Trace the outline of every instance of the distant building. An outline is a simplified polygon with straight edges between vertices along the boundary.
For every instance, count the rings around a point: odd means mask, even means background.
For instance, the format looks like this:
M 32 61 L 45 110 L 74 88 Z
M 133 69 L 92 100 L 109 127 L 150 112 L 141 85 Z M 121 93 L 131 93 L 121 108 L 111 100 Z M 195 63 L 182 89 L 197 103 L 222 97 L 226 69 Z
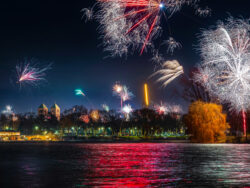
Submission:
M 47 119 L 52 118 L 49 116 L 49 112 L 47 106 L 45 104 L 41 104 L 38 108 L 38 116 L 43 116 Z M 56 104 L 54 104 L 50 109 L 50 115 L 52 115 L 56 117 L 59 122 L 60 118 L 60 107 Z
M 48 109 L 46 105 L 45 104 L 41 104 L 38 108 L 38 116 L 42 116 L 46 117 L 48 114 Z
M 15 141 L 20 140 L 20 132 L 14 131 L 0 131 L 0 141 Z
M 57 119 L 58 120 L 60 120 L 60 107 L 56 104 L 54 104 L 51 108 L 51 115 L 55 116 Z

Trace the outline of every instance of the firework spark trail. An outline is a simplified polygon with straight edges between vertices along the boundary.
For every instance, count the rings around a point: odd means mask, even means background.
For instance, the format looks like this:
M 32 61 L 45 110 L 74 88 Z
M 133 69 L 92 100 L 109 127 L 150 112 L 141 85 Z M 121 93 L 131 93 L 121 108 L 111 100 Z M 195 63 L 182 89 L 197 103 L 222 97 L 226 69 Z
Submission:
M 163 87 L 165 87 L 172 81 L 178 77 L 182 74 L 184 73 L 183 67 L 180 65 L 178 61 L 174 60 L 172 61 L 167 61 L 162 65 L 162 69 L 159 70 L 152 75 L 151 76 L 151 77 L 159 74 L 162 76 L 156 81 L 160 82 L 163 82 Z
M 79 95 L 78 96 L 80 95 L 85 97 L 86 96 L 84 92 L 80 89 L 75 89 L 75 95 Z
M 26 64 L 21 64 L 16 66 L 17 82 L 18 83 L 21 85 L 22 84 L 38 85 L 39 82 L 41 81 L 45 81 L 46 71 L 50 69 L 51 69 L 51 64 L 50 64 L 43 68 L 39 68 L 37 64 L 32 65 L 31 63 L 24 63 Z
M 125 86 L 123 86 L 123 91 L 121 93 L 121 97 L 123 101 L 124 102 L 128 100 L 129 100 L 134 96 L 132 92 L 130 92 L 128 88 Z
M 121 56 L 128 53 L 129 48 L 133 50 L 140 48 L 140 55 L 145 51 L 147 46 L 154 49 L 154 44 L 153 46 L 152 40 L 158 37 L 161 33 L 160 20 L 162 13 L 166 18 L 167 20 L 175 13 L 181 10 L 184 5 L 190 5 L 194 7 L 198 11 L 200 15 L 208 14 L 208 9 L 204 10 L 199 8 L 197 4 L 198 0 L 97 0 L 100 9 L 97 13 L 95 17 L 100 23 L 100 32 L 103 33 L 103 39 L 104 51 L 108 51 L 114 56 Z M 91 19 L 93 7 L 92 9 L 82 9 L 87 19 Z
M 94 106 L 92 102 L 82 89 L 75 89 L 75 95 L 78 96 L 82 96 L 87 99 L 88 102 L 93 109 L 94 107 Z
M 217 24 L 216 29 L 207 30 L 202 33 L 200 45 L 201 47 L 201 54 L 203 61 L 199 68 L 201 75 L 196 77 L 196 81 L 204 85 L 211 94 L 217 96 L 222 103 L 230 104 L 230 110 L 238 112 L 243 112 L 242 115 L 250 108 L 250 38 L 250 27 L 249 20 L 246 20 L 229 18 L 226 23 L 220 22 Z M 243 124 L 244 134 L 246 136 L 246 128 Z

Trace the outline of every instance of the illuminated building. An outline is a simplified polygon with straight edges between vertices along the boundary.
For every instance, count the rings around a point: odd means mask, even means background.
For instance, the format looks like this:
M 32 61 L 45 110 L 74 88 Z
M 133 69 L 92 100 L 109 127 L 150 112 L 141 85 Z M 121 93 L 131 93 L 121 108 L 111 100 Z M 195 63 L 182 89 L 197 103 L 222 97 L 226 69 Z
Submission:
M 59 122 L 60 118 L 60 107 L 56 104 L 54 104 L 51 108 L 51 115 L 55 116 Z
M 38 108 L 38 116 L 43 116 L 48 119 L 52 117 L 50 115 L 49 117 L 49 112 L 47 106 L 45 104 L 41 104 Z M 50 111 L 51 109 L 50 114 L 56 117 L 58 121 L 59 119 L 60 121 L 60 107 L 56 104 L 54 104 L 50 109 Z
M 41 104 L 38 108 L 38 116 L 42 116 L 46 117 L 48 114 L 48 109 L 46 105 L 45 104 Z
M 20 140 L 20 132 L 12 131 L 0 131 L 0 141 L 15 141 Z

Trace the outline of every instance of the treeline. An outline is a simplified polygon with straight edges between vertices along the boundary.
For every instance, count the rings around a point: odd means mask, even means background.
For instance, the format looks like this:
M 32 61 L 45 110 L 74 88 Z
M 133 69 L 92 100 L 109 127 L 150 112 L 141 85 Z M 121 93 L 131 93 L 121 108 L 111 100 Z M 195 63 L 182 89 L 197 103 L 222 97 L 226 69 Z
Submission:
M 27 135 L 38 134 L 44 134 L 51 133 L 63 136 L 146 136 L 167 136 L 184 134 L 184 125 L 182 121 L 182 115 L 173 113 L 159 115 L 154 109 L 145 108 L 136 110 L 128 115 L 112 110 L 108 111 L 102 110 L 88 110 L 83 106 L 75 106 L 72 108 L 64 111 L 61 116 L 60 120 L 50 114 L 48 117 L 38 116 L 33 113 L 17 114 L 15 122 L 11 116 L 8 117 L 2 114 L 0 124 L 2 130 L 14 130 L 19 131 L 23 134 Z

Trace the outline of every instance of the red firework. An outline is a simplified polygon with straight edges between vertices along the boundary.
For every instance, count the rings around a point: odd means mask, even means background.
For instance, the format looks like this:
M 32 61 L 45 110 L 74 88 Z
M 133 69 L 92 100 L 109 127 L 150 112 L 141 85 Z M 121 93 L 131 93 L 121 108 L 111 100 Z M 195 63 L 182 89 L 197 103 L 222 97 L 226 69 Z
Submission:
M 158 18 L 160 9 L 164 7 L 164 4 L 159 0 L 99 0 L 99 2 L 106 3 L 111 2 L 116 3 L 118 3 L 120 7 L 125 8 L 125 14 L 113 20 L 115 21 L 124 18 L 129 19 L 133 21 L 133 16 L 135 16 L 136 14 L 137 21 L 133 22 L 134 24 L 130 27 L 126 33 L 127 34 L 128 34 L 135 29 L 141 24 L 145 22 L 149 23 L 149 28 L 146 37 L 142 46 L 140 54 L 142 54 L 151 36 L 151 34 L 157 23 Z M 131 12 L 126 12 L 129 11 Z

